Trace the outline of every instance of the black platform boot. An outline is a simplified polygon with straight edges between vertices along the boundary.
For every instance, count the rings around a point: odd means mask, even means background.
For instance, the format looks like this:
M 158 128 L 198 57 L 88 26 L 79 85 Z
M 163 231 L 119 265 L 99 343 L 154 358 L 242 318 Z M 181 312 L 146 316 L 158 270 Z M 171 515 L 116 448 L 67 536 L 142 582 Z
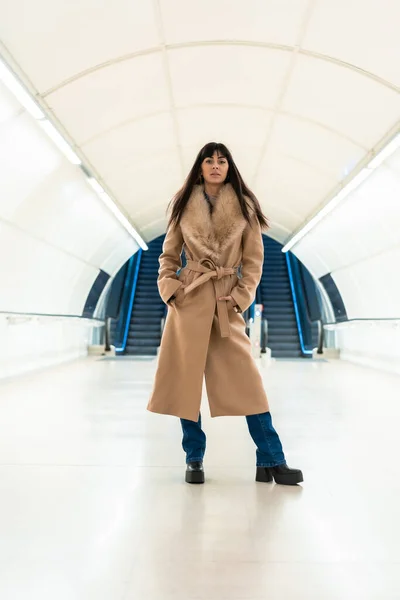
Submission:
M 191 462 L 187 463 L 187 468 L 185 478 L 185 482 L 193 484 L 203 484 L 205 480 L 204 476 L 203 463 L 199 461 L 197 462 Z
M 289 468 L 286 463 L 273 467 L 257 467 L 256 476 L 256 482 L 272 482 L 274 479 L 277 484 L 286 485 L 294 485 L 303 482 L 303 475 L 301 471 L 302 470 Z

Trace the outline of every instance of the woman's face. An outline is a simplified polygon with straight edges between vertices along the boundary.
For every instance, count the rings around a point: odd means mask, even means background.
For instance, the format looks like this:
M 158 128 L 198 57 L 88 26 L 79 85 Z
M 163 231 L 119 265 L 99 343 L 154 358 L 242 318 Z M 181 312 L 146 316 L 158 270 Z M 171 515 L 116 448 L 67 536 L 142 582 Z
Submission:
M 227 176 L 229 167 L 229 163 L 225 157 L 215 152 L 212 157 L 208 157 L 203 160 L 201 167 L 201 171 L 205 182 L 209 184 L 222 184 L 225 180 Z

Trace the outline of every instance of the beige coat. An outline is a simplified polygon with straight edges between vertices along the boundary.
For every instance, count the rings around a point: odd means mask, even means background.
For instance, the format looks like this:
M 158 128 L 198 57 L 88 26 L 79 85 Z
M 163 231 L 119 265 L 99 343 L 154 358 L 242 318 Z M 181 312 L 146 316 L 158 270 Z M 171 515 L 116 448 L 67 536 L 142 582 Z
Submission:
M 211 416 L 259 414 L 269 410 L 267 399 L 258 369 L 251 355 L 250 341 L 245 331 L 245 323 L 240 311 L 245 311 L 252 303 L 262 274 L 263 258 L 263 245 L 260 224 L 252 211 L 251 227 L 243 217 L 238 199 L 231 185 L 227 183 L 220 192 L 211 216 L 201 186 L 195 187 L 178 226 L 168 228 L 159 262 L 158 289 L 164 302 L 168 304 L 168 312 L 161 343 L 157 370 L 148 410 L 196 421 L 199 414 L 204 374 Z M 239 307 L 239 312 L 235 311 L 231 301 L 218 301 L 217 297 L 231 295 Z M 187 266 L 181 270 L 178 278 L 176 272 L 181 266 L 180 256 L 183 247 L 187 260 Z M 238 277 L 237 268 L 241 264 L 241 277 Z

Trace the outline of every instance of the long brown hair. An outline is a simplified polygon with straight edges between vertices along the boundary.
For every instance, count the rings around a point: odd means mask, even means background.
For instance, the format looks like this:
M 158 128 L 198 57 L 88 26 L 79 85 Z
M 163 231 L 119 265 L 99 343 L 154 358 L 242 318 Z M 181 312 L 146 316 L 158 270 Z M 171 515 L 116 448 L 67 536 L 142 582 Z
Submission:
M 186 206 L 192 193 L 194 186 L 201 183 L 201 167 L 202 163 L 205 158 L 211 158 L 216 151 L 219 156 L 226 158 L 229 166 L 227 176 L 224 184 L 229 183 L 231 184 L 238 198 L 244 218 L 250 223 L 250 217 L 248 200 L 250 200 L 250 205 L 255 213 L 262 228 L 269 229 L 269 223 L 260 206 L 259 202 L 254 194 L 246 185 L 232 157 L 231 153 L 223 143 L 210 142 L 201 149 L 182 187 L 173 198 L 169 204 L 168 208 L 172 205 L 172 210 L 168 225 L 175 225 L 179 224 Z

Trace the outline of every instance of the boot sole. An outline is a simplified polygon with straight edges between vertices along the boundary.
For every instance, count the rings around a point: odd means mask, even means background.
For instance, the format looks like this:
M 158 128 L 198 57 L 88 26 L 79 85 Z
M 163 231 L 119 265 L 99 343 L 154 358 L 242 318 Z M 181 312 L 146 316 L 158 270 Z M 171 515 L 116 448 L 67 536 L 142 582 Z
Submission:
M 300 471 L 297 473 L 280 475 L 276 474 L 275 475 L 271 469 L 259 467 L 258 466 L 256 474 L 256 481 L 258 482 L 271 483 L 274 479 L 276 484 L 285 485 L 296 485 L 304 481 L 302 472 Z
M 276 485 L 277 484 L 286 485 L 296 485 L 299 483 L 303 482 L 303 476 L 301 472 L 297 473 L 291 474 L 278 475 L 276 474 L 272 475 L 275 480 Z
M 268 469 L 268 468 L 261 467 L 257 467 L 256 476 L 256 481 L 258 482 L 267 483 L 271 483 L 273 480 L 273 478 Z
M 186 483 L 195 484 L 203 484 L 205 481 L 204 471 L 192 471 L 191 472 L 187 471 L 185 475 L 185 481 Z

